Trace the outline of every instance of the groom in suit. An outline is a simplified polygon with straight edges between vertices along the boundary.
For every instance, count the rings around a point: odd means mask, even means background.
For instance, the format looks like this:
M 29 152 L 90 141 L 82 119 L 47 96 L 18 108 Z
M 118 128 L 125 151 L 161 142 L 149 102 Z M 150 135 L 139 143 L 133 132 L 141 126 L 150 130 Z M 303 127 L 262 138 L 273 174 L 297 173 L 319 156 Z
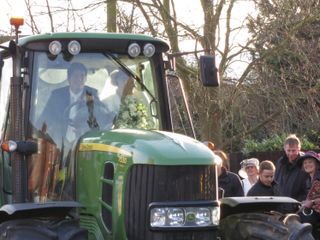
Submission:
M 72 63 L 67 72 L 69 86 L 67 86 L 57 89 L 52 92 L 50 97 L 48 101 L 46 109 L 53 111 L 57 111 L 57 114 L 61 115 L 66 108 L 82 98 L 84 99 L 86 92 L 93 96 L 97 97 L 97 90 L 91 87 L 85 86 L 85 84 L 87 77 L 87 70 L 83 64 L 79 63 Z
M 67 78 L 69 85 L 52 91 L 45 109 L 40 118 L 40 124 L 42 127 L 42 131 L 47 132 L 56 143 L 60 143 L 61 139 L 66 135 L 67 140 L 72 141 L 75 136 L 75 131 L 84 126 L 88 129 L 89 120 L 87 116 L 90 110 L 89 107 L 88 102 L 99 103 L 100 101 L 97 95 L 97 90 L 85 85 L 87 77 L 87 69 L 82 63 L 72 63 L 67 71 Z M 80 117 L 82 126 L 78 125 L 70 129 L 70 126 L 65 125 L 70 124 L 65 121 L 75 118 Z M 76 104 L 81 102 L 82 100 L 81 112 Z M 80 124 L 80 120 L 78 120 L 78 124 Z

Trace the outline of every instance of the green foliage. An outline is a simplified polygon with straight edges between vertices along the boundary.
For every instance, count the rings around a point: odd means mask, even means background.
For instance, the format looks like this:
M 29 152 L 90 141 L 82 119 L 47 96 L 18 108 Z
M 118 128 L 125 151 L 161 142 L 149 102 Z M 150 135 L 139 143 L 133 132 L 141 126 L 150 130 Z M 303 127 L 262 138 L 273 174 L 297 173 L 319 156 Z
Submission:
M 312 142 L 308 139 L 306 138 L 302 138 L 301 140 L 302 150 L 319 150 L 319 148 L 316 144 Z
M 251 139 L 245 140 L 245 144 L 243 150 L 242 148 L 242 152 L 246 155 L 253 152 L 277 151 L 284 149 L 283 148 L 283 144 L 288 134 L 279 134 L 281 135 L 276 134 L 269 138 L 258 141 Z M 303 137 L 299 137 L 301 142 L 302 148 L 304 150 L 315 150 L 319 149 L 319 148 L 316 143 L 313 142 L 309 140 L 306 136 L 301 136 Z
M 303 149 L 310 149 L 320 145 L 319 134 L 320 130 L 319 125 L 319 105 L 320 93 L 319 89 L 320 63 L 319 59 L 320 49 L 318 45 L 320 34 L 320 24 L 319 17 L 320 1 L 305 1 L 283 0 L 271 1 L 257 0 L 258 17 L 249 21 L 249 30 L 252 35 L 254 44 L 251 55 L 258 60 L 252 72 L 252 78 L 248 84 L 248 88 L 242 92 L 248 93 L 246 101 L 248 105 L 243 104 L 240 111 L 246 115 L 240 123 L 248 129 L 240 132 L 249 131 L 252 139 L 263 139 L 273 133 L 294 132 L 299 136 L 305 136 L 301 140 Z M 247 144 L 248 148 L 246 151 L 261 150 L 273 150 L 279 136 L 275 136 L 260 142 L 250 140 Z M 276 149 L 282 149 L 282 143 Z M 260 120 L 264 120 L 263 124 L 259 124 Z

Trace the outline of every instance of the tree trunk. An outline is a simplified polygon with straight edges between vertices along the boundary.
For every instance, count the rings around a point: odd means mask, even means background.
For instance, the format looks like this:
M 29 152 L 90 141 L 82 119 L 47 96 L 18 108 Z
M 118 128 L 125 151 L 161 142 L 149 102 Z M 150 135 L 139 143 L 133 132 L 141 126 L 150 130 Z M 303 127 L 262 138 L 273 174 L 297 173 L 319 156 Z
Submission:
M 108 0 L 107 3 L 107 31 L 110 32 L 116 32 L 117 30 L 116 20 L 117 12 L 117 0 Z

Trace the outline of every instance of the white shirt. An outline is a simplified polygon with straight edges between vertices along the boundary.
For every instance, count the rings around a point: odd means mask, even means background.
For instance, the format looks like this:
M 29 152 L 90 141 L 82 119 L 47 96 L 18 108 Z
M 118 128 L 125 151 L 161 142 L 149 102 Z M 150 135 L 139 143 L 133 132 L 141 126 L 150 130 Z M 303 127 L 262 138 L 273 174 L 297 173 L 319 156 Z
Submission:
M 69 89 L 70 95 L 70 104 L 71 104 L 77 101 L 77 99 L 78 101 L 83 92 L 83 90 L 76 94 L 74 93 L 70 90 Z
M 256 183 L 251 184 L 248 178 L 244 178 L 246 179 L 242 179 L 242 184 L 244 192 L 244 196 L 246 196 L 251 187 Z

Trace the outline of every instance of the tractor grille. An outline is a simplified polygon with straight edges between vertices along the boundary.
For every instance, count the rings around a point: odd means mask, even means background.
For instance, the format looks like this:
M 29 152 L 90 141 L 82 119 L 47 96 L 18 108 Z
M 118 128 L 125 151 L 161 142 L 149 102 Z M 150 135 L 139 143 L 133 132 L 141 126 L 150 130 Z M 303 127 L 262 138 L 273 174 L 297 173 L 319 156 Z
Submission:
M 191 231 L 149 231 L 149 222 L 147 210 L 150 202 L 181 201 L 215 200 L 215 174 L 213 166 L 164 166 L 142 165 L 134 165 L 129 172 L 127 180 L 125 196 L 125 219 L 126 233 L 129 240 L 143 240 L 147 239 L 160 240 L 177 240 L 181 239 L 186 240 L 200 240 L 214 239 L 215 235 L 215 230 Z

